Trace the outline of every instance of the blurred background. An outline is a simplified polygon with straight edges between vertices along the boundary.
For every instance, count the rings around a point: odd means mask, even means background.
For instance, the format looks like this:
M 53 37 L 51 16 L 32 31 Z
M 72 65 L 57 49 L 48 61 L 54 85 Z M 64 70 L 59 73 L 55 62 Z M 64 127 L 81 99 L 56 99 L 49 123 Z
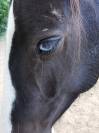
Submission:
M 2 102 L 3 104 L 3 97 L 4 83 L 4 70 L 5 56 L 5 48 L 6 44 L 5 46 L 6 42 L 5 44 L 6 40 L 5 42 L 6 38 L 5 40 L 6 36 L 5 38 L 6 34 L 5 35 L 6 31 L 7 25 L 8 12 L 9 4 L 8 0 L 0 0 L 0 106 Z
M 8 0 L 0 0 L 0 37 L 4 36 L 6 30 L 7 22 L 8 12 L 9 4 Z

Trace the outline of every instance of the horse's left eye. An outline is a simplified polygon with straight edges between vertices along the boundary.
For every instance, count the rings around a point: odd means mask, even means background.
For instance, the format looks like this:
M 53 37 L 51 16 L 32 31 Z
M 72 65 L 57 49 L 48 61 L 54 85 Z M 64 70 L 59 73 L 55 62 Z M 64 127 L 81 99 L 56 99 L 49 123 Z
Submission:
M 39 55 L 40 54 L 49 54 L 55 51 L 59 45 L 59 40 L 60 42 L 61 38 L 60 36 L 55 36 L 41 40 L 38 44 Z

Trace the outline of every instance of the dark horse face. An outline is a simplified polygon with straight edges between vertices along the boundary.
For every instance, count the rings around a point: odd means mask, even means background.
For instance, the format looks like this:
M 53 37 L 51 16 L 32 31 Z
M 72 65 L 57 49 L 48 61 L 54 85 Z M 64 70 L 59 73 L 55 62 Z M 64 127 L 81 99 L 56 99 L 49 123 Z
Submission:
M 15 89 L 16 93 L 16 97 L 14 103 L 12 111 L 12 133 L 50 133 L 52 126 L 55 122 L 72 103 L 77 97 L 80 93 L 86 91 L 94 85 L 98 79 L 99 73 L 99 18 L 97 15 L 99 8 L 94 1 L 94 8 L 90 1 L 81 0 L 79 4 L 79 0 L 14 0 L 13 4 L 13 8 L 15 24 L 15 30 L 12 41 L 12 45 L 10 53 L 9 64 L 10 71 L 13 85 Z

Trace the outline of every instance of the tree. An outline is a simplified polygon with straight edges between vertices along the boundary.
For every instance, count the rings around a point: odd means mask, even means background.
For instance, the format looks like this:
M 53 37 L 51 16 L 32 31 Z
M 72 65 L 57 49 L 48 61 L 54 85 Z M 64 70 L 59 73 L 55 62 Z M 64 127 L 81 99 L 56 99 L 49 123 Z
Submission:
M 8 7 L 9 3 L 8 5 L 8 0 L 0 0 L 0 35 L 1 35 L 5 32 L 6 28 L 7 21 L 8 11 Z

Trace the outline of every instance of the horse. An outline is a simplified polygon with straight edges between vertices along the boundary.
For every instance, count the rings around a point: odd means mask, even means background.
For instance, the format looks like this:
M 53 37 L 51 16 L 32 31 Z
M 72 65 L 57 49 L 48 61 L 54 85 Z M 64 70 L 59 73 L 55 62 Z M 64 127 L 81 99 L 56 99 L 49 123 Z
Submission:
M 12 0 L 9 13 L 7 33 L 6 60 L 5 86 L 7 106 L 5 108 L 4 113 L 5 121 L 4 128 L 2 133 L 51 133 L 52 127 L 55 122 L 59 119 L 62 114 L 66 111 L 79 95 L 79 94 L 89 90 L 97 82 L 99 75 L 99 13 L 99 0 L 34 0 Z

